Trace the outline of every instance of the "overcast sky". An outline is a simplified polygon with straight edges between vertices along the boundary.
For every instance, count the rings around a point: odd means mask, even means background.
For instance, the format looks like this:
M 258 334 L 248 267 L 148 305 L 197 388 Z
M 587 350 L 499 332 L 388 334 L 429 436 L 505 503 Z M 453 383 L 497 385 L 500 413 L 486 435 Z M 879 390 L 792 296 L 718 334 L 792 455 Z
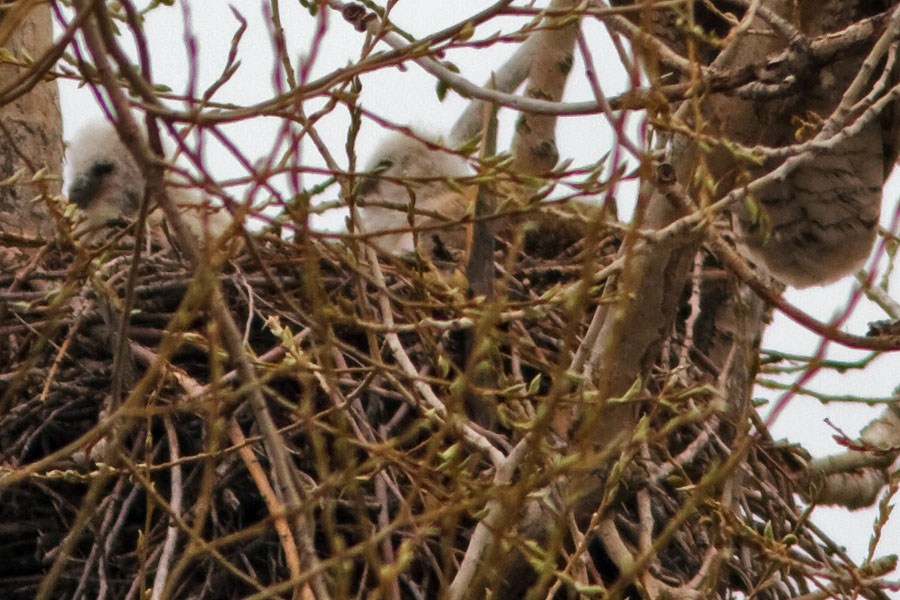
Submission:
M 452 92 L 440 103 L 435 92 L 435 80 L 413 64 L 405 68 L 384 69 L 362 77 L 361 104 L 369 110 L 396 123 L 408 124 L 437 135 L 446 132 L 467 102 Z M 217 101 L 246 105 L 261 101 L 273 95 L 273 46 L 259 0 L 236 0 L 231 3 L 249 22 L 240 50 L 241 68 L 216 96 Z M 833 430 L 823 421 L 826 417 L 853 436 L 883 408 L 836 403 L 825 406 L 801 396 L 790 404 L 773 427 L 773 436 L 799 442 L 818 455 L 842 451 L 832 438 Z M 171 7 L 160 7 L 147 19 L 146 32 L 151 44 L 155 83 L 164 83 L 177 92 L 185 91 L 189 63 L 185 40 L 185 14 L 180 0 Z M 190 2 L 190 28 L 199 48 L 198 87 L 201 91 L 219 76 L 238 23 L 223 0 L 206 0 Z M 900 380 L 900 353 L 880 357 L 865 372 L 821 373 L 809 387 L 832 394 L 853 394 L 869 397 L 889 396 Z M 485 7 L 484 0 L 400 0 L 392 13 L 393 22 L 420 37 L 463 19 Z M 574 165 L 591 164 L 610 149 L 612 138 L 602 116 L 568 117 L 560 120 L 558 144 L 562 158 L 573 158 Z M 327 34 L 311 72 L 314 78 L 356 60 L 364 37 L 332 12 Z M 865 555 L 875 511 L 865 510 L 848 515 L 845 510 L 817 509 L 815 521 L 847 546 L 853 558 L 860 559 Z M 819 319 L 828 320 L 845 304 L 853 285 L 848 279 L 829 286 L 787 293 L 787 299 Z M 583 26 L 607 95 L 625 90 L 624 75 L 601 25 L 589 20 Z M 83 124 L 101 117 L 91 92 L 60 79 L 61 101 L 67 140 Z M 489 48 L 459 51 L 445 57 L 455 63 L 469 80 L 482 84 L 513 50 L 508 44 Z M 252 161 L 270 153 L 278 124 L 274 119 L 259 119 L 225 128 Z M 800 354 L 814 351 L 819 338 L 777 313 L 764 341 L 764 347 Z M 297 2 L 283 2 L 281 8 L 289 49 L 293 57 L 305 56 L 314 33 L 313 22 Z M 317 129 L 343 167 L 347 165 L 343 148 L 349 120 L 345 110 L 337 110 L 320 121 Z M 209 144 L 205 156 L 208 170 L 218 179 L 231 179 L 244 174 L 236 161 L 221 149 Z M 862 302 L 844 328 L 858 334 L 865 333 L 867 322 L 887 318 L 869 302 Z M 565 99 L 573 101 L 593 99 L 578 56 Z M 379 127 L 365 123 L 357 147 L 363 164 L 379 140 Z M 900 550 L 900 518 L 894 518 L 880 548 L 881 553 Z M 886 190 L 882 221 L 887 226 L 896 209 L 899 186 L 892 183 Z M 521 23 L 521 17 L 494 21 L 476 32 L 481 36 Z M 850 360 L 865 355 L 831 344 L 828 357 Z M 620 189 L 620 214 L 629 215 L 634 187 Z M 512 113 L 502 111 L 500 141 L 511 139 Z M 303 164 L 325 167 L 312 146 L 304 147 Z M 322 228 L 340 228 L 344 218 L 340 213 L 316 222 Z M 893 278 L 891 295 L 900 300 L 900 278 Z M 774 401 L 779 394 L 760 389 L 756 395 Z M 320 99 L 307 102 L 307 114 L 322 106 Z M 307 187 L 319 182 L 313 175 L 301 182 Z

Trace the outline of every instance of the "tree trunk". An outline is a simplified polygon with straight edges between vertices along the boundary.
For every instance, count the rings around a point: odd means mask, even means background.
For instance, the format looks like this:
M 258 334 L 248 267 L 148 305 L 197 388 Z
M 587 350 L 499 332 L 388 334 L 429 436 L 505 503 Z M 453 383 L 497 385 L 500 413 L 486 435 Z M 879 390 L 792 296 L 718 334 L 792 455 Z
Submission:
M 52 197 L 60 193 L 63 149 L 61 116 L 56 81 L 29 77 L 35 73 L 41 74 L 40 62 L 52 45 L 51 11 L 49 2 L 9 4 L 0 21 L 0 34 L 7 36 L 0 41 L 8 53 L 0 68 L 0 86 L 3 90 L 0 111 L 0 138 L 4 150 L 0 155 L 0 180 L 18 175 L 12 184 L 0 186 L 0 231 L 10 234 L 47 239 L 55 235 L 56 225 L 47 206 Z M 43 169 L 47 175 L 32 183 L 33 176 Z

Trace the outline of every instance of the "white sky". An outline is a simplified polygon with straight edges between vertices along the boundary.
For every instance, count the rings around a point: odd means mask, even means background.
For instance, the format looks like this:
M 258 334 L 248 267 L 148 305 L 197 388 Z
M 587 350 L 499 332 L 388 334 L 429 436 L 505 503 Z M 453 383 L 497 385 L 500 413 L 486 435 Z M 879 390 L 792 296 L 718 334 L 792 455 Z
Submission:
M 434 79 L 412 63 L 404 69 L 388 69 L 363 76 L 362 106 L 399 124 L 407 124 L 438 134 L 446 132 L 467 102 L 451 91 L 443 102 L 437 101 Z M 817 456 L 842 451 L 832 438 L 834 431 L 823 421 L 826 417 L 853 436 L 883 409 L 839 402 L 825 406 L 800 396 L 787 407 L 772 429 L 773 436 L 801 443 Z M 215 98 L 245 106 L 272 97 L 273 49 L 259 0 L 235 0 L 231 3 L 250 23 L 240 49 L 241 69 Z M 146 32 L 151 44 L 155 80 L 181 93 L 185 88 L 189 62 L 184 39 L 184 17 L 180 0 L 172 7 L 160 7 L 147 19 Z M 223 66 L 237 23 L 223 0 L 191 1 L 192 32 L 198 41 L 200 91 L 217 78 Z M 882 356 L 864 372 L 821 373 L 808 386 L 832 394 L 854 394 L 869 397 L 888 397 L 900 381 L 900 353 Z M 461 20 L 487 6 L 483 0 L 401 0 L 392 12 L 392 20 L 418 37 Z M 610 149 L 612 137 L 601 116 L 569 117 L 560 121 L 558 146 L 562 158 L 572 158 L 575 165 L 591 164 Z M 849 514 L 844 509 L 817 509 L 815 521 L 845 546 L 856 560 L 865 556 L 875 512 L 872 508 Z M 332 12 L 325 41 L 311 73 L 314 78 L 356 60 L 364 37 Z M 827 320 L 846 303 L 853 283 L 848 279 L 829 286 L 801 291 L 788 291 L 788 300 L 821 320 Z M 624 74 L 601 26 L 590 20 L 584 24 L 585 36 L 591 43 L 595 64 L 609 96 L 625 89 Z M 61 101 L 67 140 L 80 125 L 100 117 L 91 92 L 60 79 Z M 817 337 L 777 313 L 764 341 L 763 347 L 802 354 L 812 352 L 819 342 Z M 460 51 L 446 57 L 455 63 L 469 80 L 482 84 L 511 51 L 509 47 L 497 46 L 485 49 Z M 270 152 L 278 123 L 271 119 L 257 119 L 250 123 L 225 128 L 252 161 Z M 312 20 L 296 2 L 282 2 L 282 21 L 288 33 L 288 44 L 293 58 L 306 54 L 313 34 Z M 343 167 L 347 164 L 343 149 L 349 120 L 346 111 L 338 110 L 319 121 L 318 131 Z M 244 174 L 234 159 L 211 145 L 206 152 L 207 169 L 218 179 L 230 179 Z M 865 333 L 867 322 L 887 317 L 865 300 L 844 327 L 848 332 Z M 567 91 L 567 101 L 590 100 L 592 96 L 578 57 Z M 379 140 L 379 129 L 370 123 L 363 126 L 357 146 L 362 166 Z M 883 538 L 879 553 L 900 552 L 900 518 L 894 518 Z M 886 189 L 883 223 L 887 226 L 900 194 L 897 180 Z M 506 30 L 522 20 L 509 18 L 478 29 L 477 36 L 484 36 L 503 26 Z M 851 360 L 863 354 L 831 344 L 828 357 Z M 511 139 L 512 113 L 502 111 L 500 141 Z M 304 147 L 303 164 L 325 166 L 311 146 Z M 344 218 L 339 215 L 318 222 L 319 227 L 340 228 Z M 891 296 L 900 300 L 900 278 L 893 278 Z M 779 395 L 759 388 L 756 395 L 773 401 Z M 315 99 L 306 104 L 307 115 L 323 104 Z M 302 182 L 307 188 L 321 180 L 309 175 Z M 634 189 L 621 189 L 620 198 L 633 197 Z M 630 207 L 620 205 L 620 214 L 628 215 Z

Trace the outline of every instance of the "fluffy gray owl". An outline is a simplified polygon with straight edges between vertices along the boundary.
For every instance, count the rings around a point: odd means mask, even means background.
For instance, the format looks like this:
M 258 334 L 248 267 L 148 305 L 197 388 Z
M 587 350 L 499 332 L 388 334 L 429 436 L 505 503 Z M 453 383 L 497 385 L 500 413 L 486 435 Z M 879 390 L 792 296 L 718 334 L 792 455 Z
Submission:
M 368 233 L 407 230 L 371 236 L 371 242 L 382 252 L 398 255 L 416 250 L 411 225 L 422 230 L 417 233 L 419 249 L 432 253 L 463 249 L 465 245 L 465 228 L 457 222 L 465 215 L 467 204 L 466 192 L 459 186 L 449 187 L 447 180 L 467 177 L 471 172 L 463 158 L 448 151 L 434 149 L 419 140 L 400 134 L 392 134 L 379 145 L 366 169 L 368 173 L 358 189 L 360 228 Z
M 125 219 L 131 220 L 137 216 L 144 191 L 144 180 L 134 159 L 121 142 L 114 128 L 106 122 L 96 122 L 83 127 L 68 145 L 67 160 L 72 177 L 69 189 L 69 200 L 81 209 L 86 217 L 84 228 L 85 232 L 93 232 L 110 222 Z
M 686 57 L 689 39 L 695 42 L 695 57 L 712 63 L 723 72 L 753 71 L 759 79 L 753 91 L 705 94 L 698 112 L 702 134 L 750 146 L 785 147 L 816 134 L 807 126 L 828 118 L 839 104 L 877 38 L 830 57 L 818 59 L 801 44 L 791 45 L 790 61 L 783 58 L 791 42 L 785 33 L 758 15 L 744 35 L 734 37 L 732 27 L 744 14 L 741 3 L 716 0 L 685 6 L 644 4 L 632 17 L 672 50 Z M 898 155 L 898 102 L 894 102 L 855 134 L 799 167 L 784 178 L 763 187 L 745 205 L 734 207 L 741 243 L 751 258 L 782 282 L 798 287 L 828 284 L 860 268 L 869 256 L 876 236 L 880 211 L 882 186 Z M 891 8 L 896 0 L 764 0 L 761 5 L 809 40 L 844 30 L 847 26 Z M 760 166 L 738 160 L 728 147 L 705 143 L 705 173 L 720 195 L 779 166 L 779 160 Z M 683 184 L 692 185 L 698 156 L 697 146 L 681 137 L 672 158 Z M 660 73 L 666 83 L 682 77 L 660 66 L 660 55 L 646 50 L 643 59 L 650 72 Z M 857 100 L 869 92 L 884 67 L 883 59 Z M 707 35 L 688 35 L 686 24 L 692 21 Z M 885 79 L 888 89 L 897 79 L 896 67 Z M 614 0 L 613 4 L 632 4 L 631 0 Z M 726 53 L 719 57 L 720 49 L 731 44 Z M 687 15 L 688 6 L 694 6 L 694 15 Z
M 111 124 L 105 121 L 99 121 L 87 125 L 77 133 L 68 146 L 67 156 L 71 177 L 68 199 L 83 211 L 86 220 L 78 231 L 93 236 L 109 223 L 119 221 L 130 221 L 137 218 L 144 191 L 145 181 L 135 161 Z M 188 229 L 199 241 L 216 240 L 231 226 L 232 216 L 223 208 L 214 206 L 197 190 L 173 185 L 168 188 L 170 198 L 175 202 Z M 160 209 L 149 212 L 148 223 L 152 228 L 160 227 L 164 219 Z
M 839 146 L 837 151 L 817 156 L 785 179 L 766 186 L 756 195 L 761 212 L 751 211 L 746 205 L 736 212 L 744 244 L 750 255 L 765 266 L 776 278 L 800 288 L 830 283 L 861 268 L 869 256 L 876 237 L 882 198 L 882 183 L 886 176 L 880 126 L 877 121 Z

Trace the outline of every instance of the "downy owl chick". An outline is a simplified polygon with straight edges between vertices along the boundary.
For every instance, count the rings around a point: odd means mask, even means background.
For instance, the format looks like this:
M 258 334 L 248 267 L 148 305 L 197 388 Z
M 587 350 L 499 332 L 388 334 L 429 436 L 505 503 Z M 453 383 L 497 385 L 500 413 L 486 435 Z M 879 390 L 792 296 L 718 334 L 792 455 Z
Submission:
M 85 221 L 79 231 L 86 233 L 95 232 L 110 222 L 126 219 L 133 219 L 137 216 L 144 191 L 144 181 L 136 162 L 121 142 L 114 128 L 106 122 L 96 122 L 83 127 L 68 145 L 67 160 L 71 175 L 71 184 L 69 188 L 69 200 L 81 209 L 85 216 Z
M 121 141 L 114 127 L 105 120 L 85 125 L 69 144 L 67 156 L 71 177 L 69 200 L 81 209 L 85 216 L 85 221 L 76 232 L 94 237 L 108 224 L 119 221 L 131 221 L 137 218 L 144 192 L 145 182 L 141 172 L 129 151 Z M 198 190 L 169 185 L 169 195 L 179 208 L 184 222 L 195 237 L 204 243 L 218 239 L 231 225 L 232 217 L 224 208 L 212 206 Z M 151 228 L 161 227 L 164 218 L 160 209 L 155 209 L 147 216 Z
M 430 147 L 424 142 L 402 134 L 391 134 L 376 150 L 366 169 L 368 173 L 359 188 L 358 210 L 361 230 L 368 233 L 387 232 L 370 237 L 371 243 L 383 252 L 396 255 L 414 251 L 417 247 L 430 255 L 442 257 L 464 249 L 466 244 L 466 227 L 458 222 L 466 215 L 469 191 L 459 185 L 451 185 L 448 181 L 468 177 L 472 173 L 463 157 L 446 150 Z

